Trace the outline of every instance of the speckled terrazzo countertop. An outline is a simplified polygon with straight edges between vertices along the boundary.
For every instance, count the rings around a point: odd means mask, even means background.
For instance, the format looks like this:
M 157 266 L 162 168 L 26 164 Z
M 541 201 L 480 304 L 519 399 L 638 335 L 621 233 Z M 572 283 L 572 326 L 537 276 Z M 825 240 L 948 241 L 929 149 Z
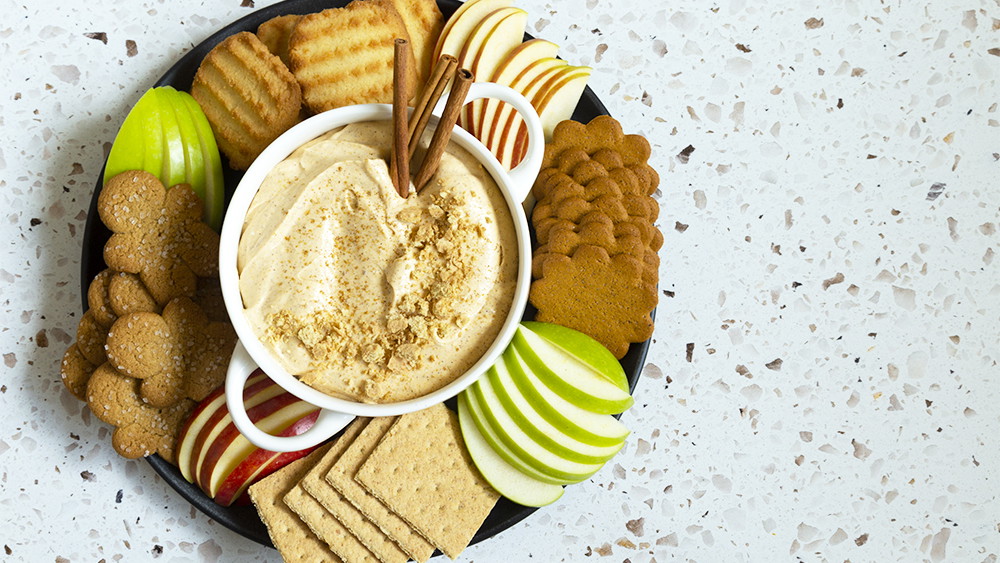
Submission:
M 660 226 L 664 233 L 658 324 L 633 408 L 623 419 L 634 432 L 623 452 L 589 482 L 569 488 L 562 501 L 462 555 L 468 561 L 996 561 L 1000 551 L 1000 352 L 1000 234 L 1000 2 L 978 1 L 674 2 L 571 1 L 517 1 L 530 12 L 529 31 L 563 45 L 562 57 L 596 67 L 590 85 L 629 131 L 647 135 L 662 177 Z M 0 191 L 4 248 L 0 274 L 0 352 L 4 357 L 0 395 L 0 557 L 28 561 L 274 561 L 278 557 L 197 513 L 143 462 L 122 460 L 111 450 L 109 431 L 61 387 L 57 367 L 80 315 L 79 262 L 86 209 L 104 157 L 128 106 L 189 47 L 253 8 L 251 1 L 139 2 L 31 0 L 1 6 Z

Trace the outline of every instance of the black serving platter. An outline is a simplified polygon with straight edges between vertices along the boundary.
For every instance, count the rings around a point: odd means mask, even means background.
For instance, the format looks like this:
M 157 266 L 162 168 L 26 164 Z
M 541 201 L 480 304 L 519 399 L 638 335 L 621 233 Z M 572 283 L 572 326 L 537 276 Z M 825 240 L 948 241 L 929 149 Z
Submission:
M 196 71 L 205 55 L 216 45 L 228 36 L 243 31 L 255 32 L 260 24 L 278 15 L 314 13 L 327 8 L 345 6 L 348 0 L 286 0 L 251 13 L 222 28 L 180 58 L 153 86 L 172 86 L 179 90 L 189 91 Z M 155 455 L 146 458 L 154 470 L 185 499 L 211 518 L 232 530 L 264 546 L 273 547 L 266 529 L 252 506 L 223 507 L 215 503 L 196 486 L 186 481 L 175 466 Z M 84 233 L 81 266 L 81 286 L 84 311 L 88 306 L 86 296 L 90 281 L 106 267 L 103 258 L 103 248 L 111 234 L 100 221 L 97 209 L 98 196 L 103 182 L 103 169 L 90 204 Z M 502 497 L 471 541 L 474 544 L 494 536 L 524 519 L 538 509 L 522 506 Z M 646 342 L 632 345 L 621 363 L 634 392 L 650 343 Z M 597 116 L 608 114 L 608 110 L 588 86 L 573 114 L 573 119 L 585 123 Z M 242 177 L 242 172 L 225 167 L 225 190 L 227 203 Z M 437 0 L 446 19 L 462 4 L 456 0 Z M 526 320 L 533 318 L 535 311 L 530 306 L 525 315 Z

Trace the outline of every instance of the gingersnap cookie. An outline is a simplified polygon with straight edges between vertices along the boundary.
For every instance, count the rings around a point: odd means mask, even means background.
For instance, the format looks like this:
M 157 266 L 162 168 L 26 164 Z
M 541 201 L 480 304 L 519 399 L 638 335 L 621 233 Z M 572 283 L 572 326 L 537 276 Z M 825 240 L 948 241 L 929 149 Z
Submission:
M 80 400 L 86 400 L 85 390 L 90 377 L 94 370 L 106 361 L 106 342 L 109 329 L 119 316 L 135 311 L 160 310 L 136 276 L 108 269 L 104 269 L 93 279 L 87 290 L 88 309 L 82 316 L 77 328 L 76 339 L 65 352 L 60 369 L 61 380 L 70 392 Z M 119 283 L 123 276 L 135 278 L 134 283 L 125 288 Z
M 190 400 L 182 400 L 164 408 L 157 408 L 143 401 L 139 392 L 140 381 L 124 375 L 115 370 L 108 362 L 96 368 L 89 380 L 86 389 L 86 399 L 91 410 L 99 419 L 115 427 L 112 437 L 112 444 L 117 453 L 127 458 L 135 458 L 158 454 L 171 463 L 175 463 L 174 450 L 179 430 L 197 403 Z
M 176 297 L 192 297 L 197 293 L 197 277 L 214 277 L 218 275 L 218 253 L 219 235 L 202 221 L 201 201 L 189 186 L 181 184 L 167 190 L 155 176 L 145 171 L 125 171 L 111 178 L 101 191 L 98 201 L 98 211 L 103 222 L 114 233 L 104 247 L 104 260 L 111 269 L 137 275 L 145 288 L 161 307 Z
M 535 320 L 559 324 L 585 333 L 602 343 L 619 359 L 625 355 L 631 343 L 645 341 L 651 336 L 653 327 L 651 314 L 657 303 L 656 285 L 644 279 L 645 261 L 626 254 L 611 255 L 603 248 L 591 245 L 580 245 L 572 255 L 546 254 L 539 266 L 541 276 L 531 284 L 529 300 L 538 310 Z
M 139 393 L 143 401 L 154 407 L 168 407 L 186 398 L 200 401 L 225 380 L 226 368 L 237 337 L 229 323 L 211 322 L 200 306 L 189 298 L 181 297 L 170 301 L 160 314 L 149 312 L 136 312 L 119 317 L 107 335 L 107 357 L 111 366 L 124 375 L 140 380 Z

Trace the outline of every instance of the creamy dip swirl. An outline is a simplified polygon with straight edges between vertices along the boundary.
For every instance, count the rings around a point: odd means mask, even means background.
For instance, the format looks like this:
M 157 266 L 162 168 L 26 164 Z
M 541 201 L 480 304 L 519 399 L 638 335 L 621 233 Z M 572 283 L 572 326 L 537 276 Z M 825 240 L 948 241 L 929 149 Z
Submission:
M 510 211 L 495 181 L 471 154 L 451 142 L 435 176 L 421 192 L 402 199 L 392 185 L 386 160 L 391 142 L 391 122 L 352 123 L 304 144 L 268 173 L 248 211 L 238 249 L 239 284 L 246 315 L 256 334 L 288 372 L 324 393 L 352 400 L 377 403 L 404 401 L 441 388 L 469 369 L 485 352 L 500 331 L 511 306 L 517 274 L 517 243 Z

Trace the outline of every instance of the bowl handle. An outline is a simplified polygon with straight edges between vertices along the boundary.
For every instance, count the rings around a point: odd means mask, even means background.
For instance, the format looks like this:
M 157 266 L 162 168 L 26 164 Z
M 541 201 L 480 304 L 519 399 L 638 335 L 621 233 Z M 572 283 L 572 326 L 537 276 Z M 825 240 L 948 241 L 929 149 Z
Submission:
M 251 422 L 242 399 L 245 383 L 257 366 L 241 342 L 237 342 L 228 367 L 225 388 L 227 406 L 233 421 L 239 432 L 257 447 L 276 452 L 292 452 L 312 447 L 330 438 L 352 421 L 356 416 L 326 409 L 320 409 L 320 414 L 311 428 L 299 435 L 284 437 L 271 435 L 259 429 Z
M 530 192 L 533 184 L 540 170 L 544 151 L 545 138 L 543 128 L 538 114 L 527 98 L 509 87 L 493 83 L 477 82 L 472 84 L 465 101 L 467 103 L 477 99 L 494 98 L 510 104 L 520 115 L 527 127 L 528 135 L 528 143 L 525 156 L 521 163 L 507 173 L 511 181 L 511 191 L 517 202 L 523 202 Z M 440 116 L 447 99 L 443 98 L 433 113 Z

